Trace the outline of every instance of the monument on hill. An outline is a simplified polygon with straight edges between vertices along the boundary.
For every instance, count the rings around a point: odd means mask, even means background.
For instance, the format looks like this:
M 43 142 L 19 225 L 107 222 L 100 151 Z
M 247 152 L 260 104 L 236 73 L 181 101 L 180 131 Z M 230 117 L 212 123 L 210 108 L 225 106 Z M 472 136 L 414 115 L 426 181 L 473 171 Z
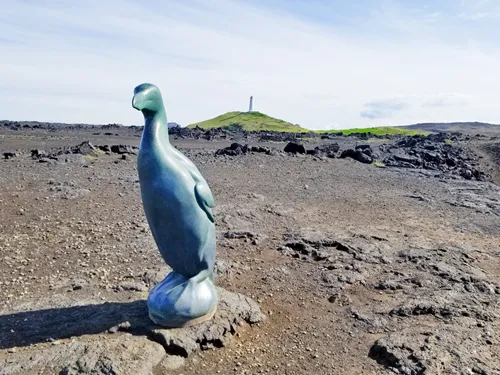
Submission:
M 252 112 L 253 110 L 253 96 L 250 96 L 249 108 L 248 112 Z

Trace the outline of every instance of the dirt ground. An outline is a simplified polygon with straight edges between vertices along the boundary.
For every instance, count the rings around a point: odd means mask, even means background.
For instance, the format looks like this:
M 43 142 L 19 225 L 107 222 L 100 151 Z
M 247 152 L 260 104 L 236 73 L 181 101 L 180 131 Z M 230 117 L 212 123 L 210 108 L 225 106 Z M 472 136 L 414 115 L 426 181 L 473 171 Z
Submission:
M 230 143 L 201 141 L 174 141 L 175 145 L 195 162 L 213 191 L 218 239 L 218 285 L 230 291 L 242 293 L 258 302 L 267 319 L 263 324 L 244 326 L 228 347 L 194 353 L 178 370 L 155 369 L 154 374 L 391 374 L 500 374 L 499 307 L 500 283 L 500 187 L 489 182 L 437 178 L 423 171 L 378 167 L 348 159 L 322 159 L 307 155 L 301 156 L 253 154 L 231 157 L 214 155 L 215 150 Z M 21 149 L 26 153 L 0 162 L 0 326 L 3 315 L 24 311 L 35 298 L 62 295 L 75 302 L 91 298 L 106 301 L 125 301 L 140 290 L 119 288 L 124 282 L 140 284 L 145 272 L 163 265 L 142 212 L 135 156 L 129 155 L 124 159 L 114 154 L 72 162 L 39 163 L 29 157 L 29 149 L 73 145 L 89 138 L 94 144 L 139 144 L 138 137 L 108 137 L 76 134 L 4 132 L 0 137 L 0 150 Z M 16 358 L 27 347 L 11 348 L 0 345 L 0 368 Z M 20 373 L 40 373 L 35 369 Z

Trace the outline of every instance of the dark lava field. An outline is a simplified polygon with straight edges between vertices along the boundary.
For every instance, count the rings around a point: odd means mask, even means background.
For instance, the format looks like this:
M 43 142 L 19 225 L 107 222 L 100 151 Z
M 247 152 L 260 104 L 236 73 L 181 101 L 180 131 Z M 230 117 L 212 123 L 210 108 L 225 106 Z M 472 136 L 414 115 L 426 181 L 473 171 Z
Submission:
M 149 291 L 168 271 L 155 245 L 142 210 L 136 164 L 141 128 L 32 127 L 2 126 L 0 136 L 0 374 L 141 374 L 354 374 L 500 374 L 500 164 L 500 137 L 446 133 L 409 137 L 303 136 L 213 131 L 173 132 L 172 143 L 195 163 L 211 187 L 214 196 L 217 237 L 216 284 L 229 293 L 215 322 L 193 331 L 159 330 L 144 321 L 144 303 Z

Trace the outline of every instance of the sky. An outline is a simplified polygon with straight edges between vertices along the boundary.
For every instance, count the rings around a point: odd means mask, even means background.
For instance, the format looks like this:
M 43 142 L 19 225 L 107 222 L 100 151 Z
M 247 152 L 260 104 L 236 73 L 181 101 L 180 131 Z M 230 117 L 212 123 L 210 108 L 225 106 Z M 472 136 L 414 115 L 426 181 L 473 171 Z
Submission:
M 77 123 L 143 125 L 142 115 L 130 106 L 134 87 L 144 82 L 154 83 L 161 90 L 169 120 L 185 125 L 208 119 L 229 111 L 247 111 L 250 95 L 254 95 L 254 110 L 312 129 L 340 129 L 358 127 L 401 125 L 424 122 L 480 121 L 500 124 L 500 0 L 247 0 L 85 0 L 2 0 L 0 19 L 0 119 Z

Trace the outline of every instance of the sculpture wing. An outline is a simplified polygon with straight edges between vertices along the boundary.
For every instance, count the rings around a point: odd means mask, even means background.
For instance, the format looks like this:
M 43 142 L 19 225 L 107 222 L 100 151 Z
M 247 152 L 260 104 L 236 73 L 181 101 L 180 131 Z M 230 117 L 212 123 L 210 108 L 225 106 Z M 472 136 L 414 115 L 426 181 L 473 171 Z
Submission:
M 206 183 L 198 182 L 195 186 L 195 193 L 196 199 L 200 207 L 207 215 L 211 222 L 215 222 L 214 216 L 211 210 L 214 206 L 214 199 L 210 189 Z

